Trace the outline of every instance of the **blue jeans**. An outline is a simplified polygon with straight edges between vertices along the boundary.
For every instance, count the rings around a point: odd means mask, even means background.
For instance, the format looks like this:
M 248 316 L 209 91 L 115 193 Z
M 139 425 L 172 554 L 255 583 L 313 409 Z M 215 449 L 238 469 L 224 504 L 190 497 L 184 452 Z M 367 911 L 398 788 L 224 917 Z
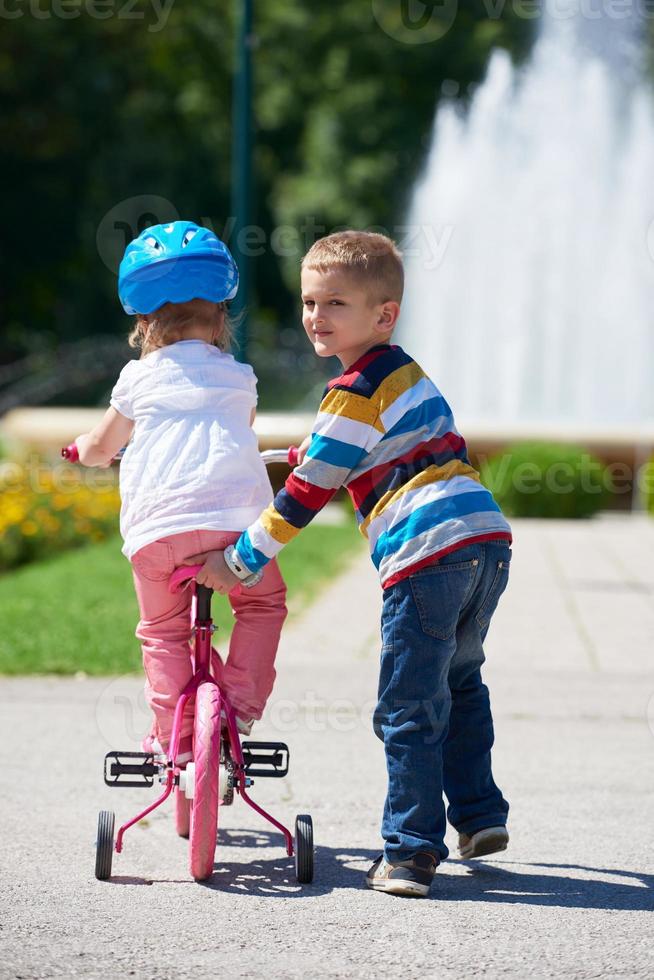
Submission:
M 483 644 L 493 614 L 508 581 L 511 550 L 506 540 L 462 547 L 384 591 L 379 699 L 373 721 L 375 732 L 384 743 L 388 774 L 388 789 L 382 823 L 386 859 L 403 862 L 419 851 L 430 852 L 443 861 L 449 854 L 444 842 L 446 823 L 443 792 L 448 800 L 447 818 L 459 832 L 470 833 L 488 826 L 506 825 L 508 806 L 492 777 L 491 752 L 494 736 L 488 689 L 482 682 Z

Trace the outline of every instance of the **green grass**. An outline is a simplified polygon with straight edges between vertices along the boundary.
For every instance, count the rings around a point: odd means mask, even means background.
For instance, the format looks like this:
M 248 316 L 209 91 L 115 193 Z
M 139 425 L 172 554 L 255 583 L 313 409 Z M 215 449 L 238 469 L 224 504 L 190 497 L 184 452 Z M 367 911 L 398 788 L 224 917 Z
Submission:
M 92 676 L 141 670 L 140 647 L 134 635 L 138 614 L 129 564 L 120 552 L 120 539 L 115 539 L 17 569 L 0 577 L 0 674 L 13 675 L 41 673 L 70 674 L 82 671 Z M 363 545 L 351 518 L 341 525 L 316 524 L 307 528 L 280 555 L 280 564 L 288 586 L 290 616 L 297 615 L 319 592 L 319 587 L 339 574 Z M 226 598 L 215 596 L 212 613 L 217 626 L 217 647 L 224 648 L 226 635 L 231 629 L 233 617 Z

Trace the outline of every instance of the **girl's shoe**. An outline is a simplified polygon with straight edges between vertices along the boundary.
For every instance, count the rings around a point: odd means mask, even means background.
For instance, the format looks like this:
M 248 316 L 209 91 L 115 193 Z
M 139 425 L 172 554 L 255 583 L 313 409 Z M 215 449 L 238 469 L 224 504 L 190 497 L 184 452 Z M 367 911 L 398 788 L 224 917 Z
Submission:
M 181 737 L 175 764 L 179 766 L 185 765 L 192 760 L 192 736 Z M 167 756 L 168 750 L 163 748 L 157 737 L 152 734 L 148 734 L 142 741 L 142 751 L 156 755 L 160 755 Z
M 236 727 L 240 735 L 250 735 L 254 723 L 256 719 L 244 719 L 235 714 Z M 221 720 L 223 729 L 227 727 L 227 717 L 225 711 L 221 710 Z
M 381 854 L 368 870 L 366 877 L 366 884 L 370 888 L 401 896 L 423 897 L 427 896 L 438 865 L 438 860 L 434 855 L 426 852 L 417 852 L 409 861 L 394 863 L 388 862 Z
M 459 833 L 459 841 L 458 848 L 462 860 L 466 860 L 483 856 L 505 850 L 509 841 L 508 831 L 505 826 L 496 826 L 478 830 L 470 835 Z
M 165 752 L 156 736 L 151 733 L 144 737 L 141 744 L 141 748 L 143 752 L 156 755 L 166 755 L 166 752 Z

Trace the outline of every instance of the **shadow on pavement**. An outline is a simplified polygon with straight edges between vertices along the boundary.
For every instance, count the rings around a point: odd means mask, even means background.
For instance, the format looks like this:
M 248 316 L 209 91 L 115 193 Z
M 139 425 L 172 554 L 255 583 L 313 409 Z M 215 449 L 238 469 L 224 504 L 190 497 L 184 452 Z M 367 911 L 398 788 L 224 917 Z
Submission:
M 328 894 L 336 888 L 364 888 L 363 871 L 380 852 L 366 849 L 315 847 L 315 878 L 312 883 L 301 885 L 296 881 L 294 859 L 286 857 L 282 836 L 264 829 L 259 831 L 249 830 L 226 830 L 219 833 L 218 854 L 223 859 L 216 862 L 212 878 L 202 884 L 209 889 L 245 895 L 254 894 L 289 899 Z M 280 849 L 279 857 L 257 859 L 241 862 L 229 859 L 232 847 L 256 848 L 261 847 Z
M 637 872 L 569 864 L 455 860 L 443 864 L 436 876 L 430 897 L 434 901 L 457 901 L 533 905 L 550 907 L 648 911 L 654 910 L 654 875 Z M 295 877 L 294 861 L 286 856 L 282 835 L 264 830 L 220 830 L 213 876 L 201 885 L 209 890 L 239 895 L 254 895 L 289 899 L 323 895 L 342 888 L 365 889 L 364 875 L 369 865 L 379 854 L 379 850 L 359 848 L 317 846 L 315 853 L 315 879 L 311 884 L 299 885 Z M 152 879 L 114 876 L 111 883 L 127 885 L 151 885 Z M 256 857 L 256 848 L 275 849 L 280 852 L 274 857 Z M 237 860 L 239 847 L 255 852 L 254 857 L 241 861 Z M 183 884 L 196 884 L 189 878 L 173 882 Z M 576 871 L 585 873 L 583 877 L 566 874 Z M 173 883 L 171 879 L 153 879 L 159 882 Z
M 113 875 L 108 879 L 108 883 L 116 885 L 145 885 L 149 886 L 154 884 L 154 880 L 136 876 Z
M 649 911 L 654 910 L 654 875 L 630 871 L 589 867 L 585 865 L 494 861 L 478 861 L 456 862 L 466 868 L 469 874 L 457 876 L 439 872 L 431 898 L 455 901 L 477 901 L 573 908 Z M 591 875 L 614 876 L 616 880 L 601 880 L 595 877 L 577 877 L 566 875 L 566 871 L 581 871 Z M 551 869 L 551 873 L 523 870 L 515 871 L 510 869 Z M 630 879 L 633 884 L 618 879 Z

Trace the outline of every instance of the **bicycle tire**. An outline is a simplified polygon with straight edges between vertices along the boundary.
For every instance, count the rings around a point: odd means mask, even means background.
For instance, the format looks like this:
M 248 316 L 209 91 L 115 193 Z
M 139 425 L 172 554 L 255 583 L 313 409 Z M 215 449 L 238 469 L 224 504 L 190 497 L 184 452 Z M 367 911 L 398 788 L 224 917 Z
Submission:
M 299 813 L 296 817 L 295 826 L 295 864 L 296 878 L 299 883 L 310 883 L 314 876 L 314 858 L 313 827 L 311 815 Z
M 213 872 L 218 822 L 218 786 L 220 755 L 221 717 L 221 697 L 217 686 L 211 682 L 203 682 L 196 692 L 194 731 L 195 791 L 191 810 L 189 855 L 191 876 L 198 881 L 206 880 Z
M 176 832 L 179 837 L 189 839 L 190 829 L 191 801 L 186 798 L 185 794 L 176 787 L 174 791 L 174 815 Z
M 96 845 L 95 878 L 104 881 L 109 879 L 111 874 L 114 845 L 114 832 L 115 816 L 113 811 L 100 811 L 98 819 L 98 825 Z

